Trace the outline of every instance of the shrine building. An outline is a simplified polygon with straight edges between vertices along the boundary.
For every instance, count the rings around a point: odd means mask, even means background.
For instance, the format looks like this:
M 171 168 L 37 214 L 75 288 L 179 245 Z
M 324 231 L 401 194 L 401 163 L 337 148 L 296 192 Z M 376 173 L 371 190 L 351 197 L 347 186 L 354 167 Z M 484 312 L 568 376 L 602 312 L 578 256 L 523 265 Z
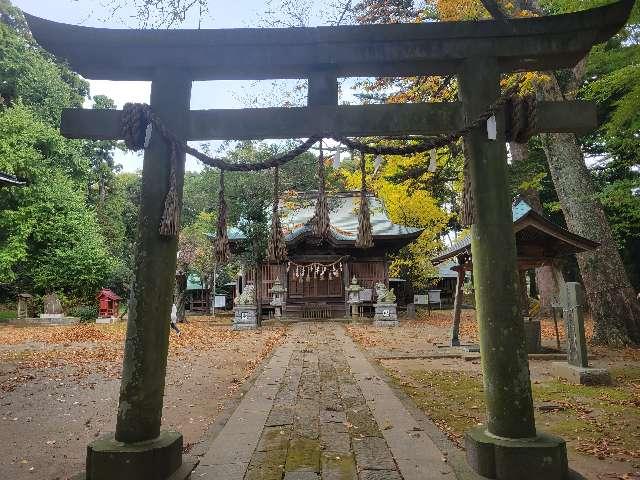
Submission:
M 423 229 L 394 224 L 389 218 L 381 200 L 370 194 L 371 223 L 374 245 L 370 248 L 357 248 L 356 243 L 358 228 L 358 211 L 360 192 L 344 192 L 328 195 L 330 213 L 330 235 L 326 238 L 319 238 L 313 234 L 311 223 L 313 218 L 316 192 L 296 194 L 281 202 L 282 226 L 288 253 L 287 261 L 280 264 L 263 263 L 259 271 L 246 271 L 239 276 L 236 290 L 239 294 L 248 281 L 255 284 L 258 300 L 263 306 L 268 308 L 270 297 L 269 291 L 278 277 L 287 289 L 286 300 L 286 313 L 305 318 L 319 318 L 342 317 L 348 312 L 346 288 L 354 275 L 362 288 L 361 297 L 365 306 L 374 300 L 374 285 L 379 282 L 389 286 L 389 272 L 390 256 L 419 237 Z M 230 228 L 228 234 L 233 249 L 237 250 L 245 236 L 239 228 Z

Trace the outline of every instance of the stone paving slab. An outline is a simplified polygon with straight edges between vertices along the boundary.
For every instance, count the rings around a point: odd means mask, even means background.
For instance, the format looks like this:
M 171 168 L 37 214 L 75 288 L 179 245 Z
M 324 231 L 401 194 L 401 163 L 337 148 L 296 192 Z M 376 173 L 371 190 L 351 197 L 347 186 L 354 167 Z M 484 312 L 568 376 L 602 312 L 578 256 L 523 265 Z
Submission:
M 455 479 L 453 472 L 434 443 L 425 433 L 385 381 L 377 376 L 375 369 L 345 333 L 342 325 L 335 323 L 302 323 L 292 326 L 286 342 L 278 348 L 216 438 L 192 475 L 192 479 L 251 480 L 408 480 Z
M 443 461 L 442 453 L 431 439 L 423 432 L 414 418 L 395 395 L 388 384 L 378 376 L 377 372 L 342 329 L 337 329 L 335 334 L 341 344 L 352 373 L 377 423 L 385 426 L 382 433 L 391 450 L 404 480 L 426 480 L 448 478 L 455 478 L 451 467 Z
M 264 427 L 289 364 L 296 345 L 296 329 L 292 329 L 292 334 L 285 343 L 277 349 L 252 387 L 246 394 L 221 431 L 214 440 L 206 453 L 201 459 L 199 465 L 192 474 L 192 479 L 205 478 L 232 480 L 242 480 L 244 477 L 262 434 Z

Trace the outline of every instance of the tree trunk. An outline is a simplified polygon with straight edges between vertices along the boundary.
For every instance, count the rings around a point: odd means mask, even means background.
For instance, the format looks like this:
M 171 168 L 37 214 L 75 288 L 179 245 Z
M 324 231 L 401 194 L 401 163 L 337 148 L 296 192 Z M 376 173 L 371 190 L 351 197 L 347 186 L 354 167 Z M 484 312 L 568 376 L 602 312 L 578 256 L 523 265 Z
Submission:
M 175 302 L 177 310 L 177 321 L 181 323 L 185 321 L 186 315 L 185 311 L 186 305 L 186 298 L 187 274 L 176 274 L 175 291 Z
M 551 314 L 551 303 L 553 298 L 557 293 L 554 289 L 554 283 L 553 270 L 552 266 L 543 266 L 535 269 L 535 282 L 539 296 L 540 306 L 540 316 L 547 316 Z M 540 198 L 539 191 L 532 188 L 521 190 L 520 194 L 525 201 L 531 206 L 534 211 L 541 214 L 543 213 L 542 204 Z M 529 155 L 528 144 L 513 142 L 509 142 L 509 148 L 513 164 L 514 163 L 527 160 Z
M 635 297 L 635 293 L 629 281 L 620 256 L 614 241 L 611 229 L 600 202 L 597 198 L 590 174 L 585 164 L 582 152 L 574 134 L 541 134 L 542 145 L 547 158 L 553 180 L 561 205 L 567 225 L 571 231 L 600 242 L 601 246 L 594 251 L 578 254 L 577 259 L 594 321 L 594 343 L 616 346 L 640 342 L 640 305 Z M 563 96 L 555 76 L 552 75 L 550 81 L 541 86 L 540 92 L 544 100 L 563 100 Z

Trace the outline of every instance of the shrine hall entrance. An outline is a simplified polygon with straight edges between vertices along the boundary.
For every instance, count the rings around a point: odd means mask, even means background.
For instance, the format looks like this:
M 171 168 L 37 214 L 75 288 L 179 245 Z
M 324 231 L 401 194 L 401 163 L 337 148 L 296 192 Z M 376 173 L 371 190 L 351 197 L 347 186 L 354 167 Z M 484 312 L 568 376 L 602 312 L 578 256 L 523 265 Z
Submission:
M 255 271 L 248 272 L 243 281 L 261 285 L 257 292 L 264 314 L 269 315 L 271 296 L 269 292 L 278 277 L 287 287 L 285 315 L 289 318 L 316 319 L 344 318 L 349 313 L 349 306 L 347 302 L 346 287 L 353 276 L 357 278 L 362 290 L 360 296 L 362 300 L 365 314 L 370 310 L 375 299 L 375 283 L 382 283 L 388 287 L 388 262 L 384 259 L 348 259 L 348 257 L 318 256 L 312 261 L 293 260 L 288 264 L 281 265 L 265 264 L 261 266 L 261 278 L 256 280 Z M 331 265 L 336 264 L 335 275 L 320 275 L 320 268 L 311 268 L 320 265 Z M 306 273 L 302 274 L 303 268 Z

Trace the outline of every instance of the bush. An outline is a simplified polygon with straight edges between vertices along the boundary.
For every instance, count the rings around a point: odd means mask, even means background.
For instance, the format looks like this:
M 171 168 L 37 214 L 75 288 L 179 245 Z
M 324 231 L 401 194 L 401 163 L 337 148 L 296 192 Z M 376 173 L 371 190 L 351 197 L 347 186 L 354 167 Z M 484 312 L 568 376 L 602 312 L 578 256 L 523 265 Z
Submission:
M 82 323 L 86 323 L 95 321 L 98 316 L 98 310 L 96 306 L 78 306 L 69 310 L 68 315 L 72 317 L 78 317 Z

